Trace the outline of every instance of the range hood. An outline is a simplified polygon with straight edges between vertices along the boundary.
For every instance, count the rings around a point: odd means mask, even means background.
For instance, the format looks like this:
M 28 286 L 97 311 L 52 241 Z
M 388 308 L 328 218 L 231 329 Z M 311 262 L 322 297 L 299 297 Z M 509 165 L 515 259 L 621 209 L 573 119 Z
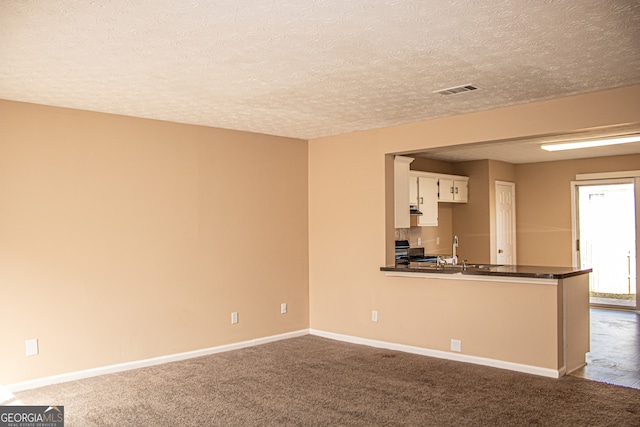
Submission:
M 423 215 L 423 213 L 419 211 L 417 206 L 415 205 L 410 205 L 410 216 L 419 216 Z

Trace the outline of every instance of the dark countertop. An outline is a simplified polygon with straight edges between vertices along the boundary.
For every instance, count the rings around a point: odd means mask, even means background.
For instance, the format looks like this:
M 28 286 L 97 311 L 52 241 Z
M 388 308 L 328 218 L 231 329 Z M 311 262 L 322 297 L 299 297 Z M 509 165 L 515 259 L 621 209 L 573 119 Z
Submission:
M 448 265 L 441 269 L 436 269 L 435 263 L 412 262 L 411 263 L 402 265 L 402 264 L 388 266 L 379 268 L 381 271 L 390 272 L 427 273 L 452 274 L 459 273 L 463 275 L 501 276 L 531 278 L 552 279 L 562 279 L 583 274 L 591 273 L 592 269 L 584 269 L 569 267 L 526 266 L 516 265 L 467 264 L 469 267 L 464 271 L 461 265 Z

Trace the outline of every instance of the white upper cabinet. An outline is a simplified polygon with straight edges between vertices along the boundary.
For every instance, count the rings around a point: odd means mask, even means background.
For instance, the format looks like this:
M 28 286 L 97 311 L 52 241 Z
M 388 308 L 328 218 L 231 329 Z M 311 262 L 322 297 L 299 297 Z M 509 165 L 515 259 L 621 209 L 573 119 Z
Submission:
M 466 203 L 468 202 L 468 177 L 456 176 L 441 176 L 439 179 L 439 196 L 438 200 L 441 202 Z
M 417 216 L 417 226 L 438 226 L 438 202 L 467 203 L 468 199 L 468 177 L 410 170 L 410 163 L 415 159 L 396 155 L 394 161 L 395 224 L 395 228 L 410 228 L 411 224 L 410 217 L 410 206 L 416 206 L 422 215 Z
M 436 177 L 424 176 L 416 176 L 418 191 L 418 208 L 422 215 L 418 216 L 418 226 L 438 226 L 438 180 Z

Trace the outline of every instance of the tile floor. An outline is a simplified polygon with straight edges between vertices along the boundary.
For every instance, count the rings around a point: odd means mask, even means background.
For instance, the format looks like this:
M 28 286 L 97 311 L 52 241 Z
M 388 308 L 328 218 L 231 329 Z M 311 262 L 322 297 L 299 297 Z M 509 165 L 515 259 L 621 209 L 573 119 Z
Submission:
M 625 309 L 630 309 L 634 308 L 636 303 L 635 299 L 609 298 L 596 297 L 590 296 L 590 304 L 613 305 L 617 305 L 627 308 Z
M 579 377 L 640 389 L 640 313 L 636 311 L 625 311 L 591 308 L 591 350 L 587 355 L 587 365 L 571 374 Z

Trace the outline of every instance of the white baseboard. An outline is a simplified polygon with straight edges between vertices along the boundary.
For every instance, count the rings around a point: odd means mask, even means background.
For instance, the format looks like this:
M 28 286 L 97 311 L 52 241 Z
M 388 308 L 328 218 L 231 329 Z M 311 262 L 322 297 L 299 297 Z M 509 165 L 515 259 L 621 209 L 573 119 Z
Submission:
M 224 345 L 192 351 L 135 361 L 84 370 L 51 376 L 17 383 L 7 385 L 4 389 L 10 392 L 17 392 L 49 385 L 102 375 L 146 367 L 203 356 L 250 347 L 276 341 L 308 335 L 310 330 L 304 329 L 302 330 L 249 340 L 241 342 Z
M 309 334 L 340 341 L 399 351 L 450 360 L 470 363 L 554 378 L 558 378 L 565 374 L 564 369 L 556 370 L 462 354 L 369 339 L 312 329 L 301 330 L 224 345 L 192 351 L 106 366 L 51 376 L 7 385 L 2 389 L 12 393 L 59 383 L 151 366 L 224 352 L 245 348 L 291 338 L 303 336 Z
M 564 375 L 564 368 L 557 370 L 546 368 L 503 361 L 451 352 L 430 349 L 363 338 L 318 330 L 314 329 L 310 329 L 309 334 L 327 338 L 352 343 L 416 354 L 438 358 L 500 368 L 515 371 L 553 378 L 558 378 Z

